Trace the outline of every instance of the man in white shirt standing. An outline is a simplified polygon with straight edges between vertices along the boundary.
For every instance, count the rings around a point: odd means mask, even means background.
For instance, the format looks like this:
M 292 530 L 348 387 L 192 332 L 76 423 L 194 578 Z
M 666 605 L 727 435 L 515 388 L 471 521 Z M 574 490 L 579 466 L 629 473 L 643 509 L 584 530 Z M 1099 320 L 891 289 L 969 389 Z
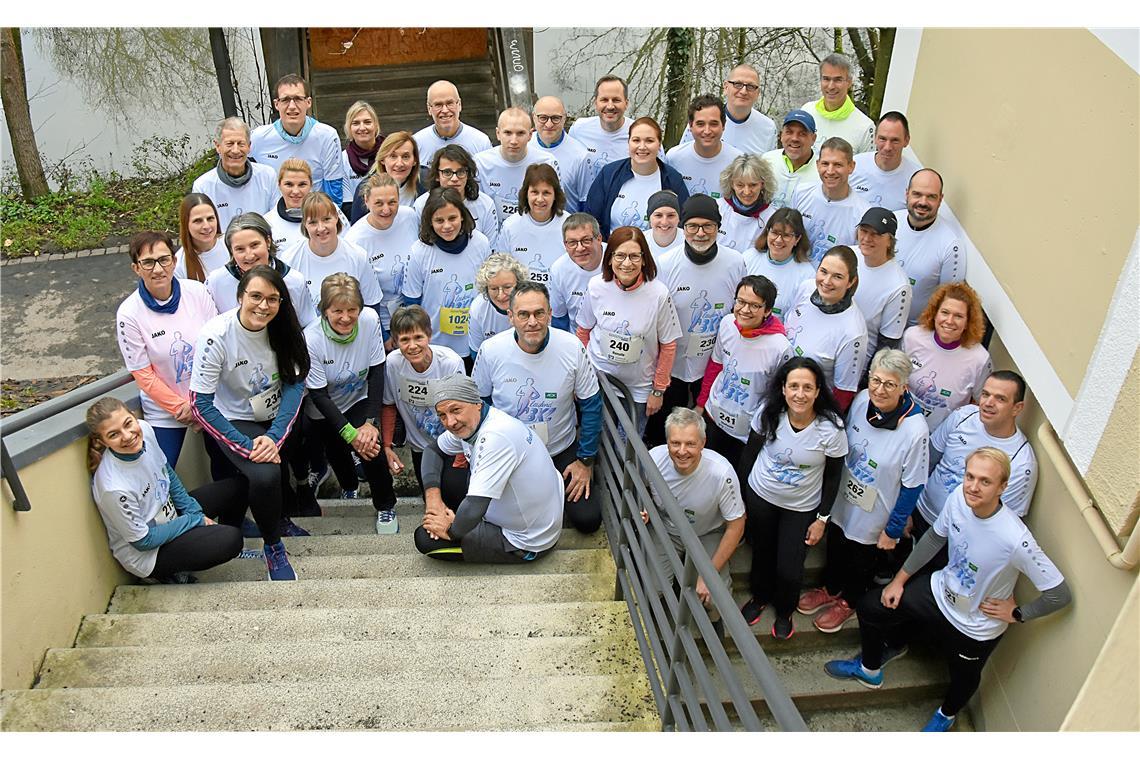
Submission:
M 850 60 L 842 54 L 832 53 L 820 61 L 820 80 L 822 97 L 818 100 L 805 103 L 801 108 L 813 114 L 817 122 L 819 139 L 824 140 L 834 136 L 842 137 L 853 146 L 856 154 L 874 149 L 875 124 L 868 116 L 857 108 L 851 99 L 849 93 L 852 81 Z
M 820 184 L 811 186 L 799 186 L 789 204 L 801 213 L 811 246 L 812 263 L 817 266 L 829 249 L 837 245 L 856 246 L 856 227 L 871 205 L 851 188 L 849 179 L 855 165 L 851 145 L 842 138 L 833 137 L 826 140 L 821 147 L 817 168 Z
M 781 147 L 764 153 L 762 157 L 770 166 L 778 180 L 778 186 L 770 203 L 773 210 L 789 206 L 797 187 L 819 184 L 819 175 L 816 167 L 817 157 L 813 149 L 816 139 L 816 126 L 814 118 L 806 111 L 797 109 L 789 112 L 784 119 L 780 134 Z
M 850 181 L 854 190 L 864 196 L 871 206 L 882 207 L 895 211 L 906 208 L 906 189 L 911 176 L 922 167 L 903 153 L 910 140 L 909 125 L 904 115 L 896 111 L 891 111 L 881 117 L 875 133 L 875 150 L 855 155 L 855 168 Z
M 433 445 L 423 452 L 422 476 L 425 498 L 424 524 L 415 531 L 414 542 L 418 551 L 435 559 L 472 562 L 517 563 L 532 561 L 552 551 L 560 536 L 563 516 L 563 483 L 539 435 L 516 419 L 483 403 L 473 379 L 456 374 L 437 380 L 432 387 L 432 402 L 445 430 Z M 463 453 L 470 464 L 467 490 L 459 504 L 445 504 L 439 490 L 444 456 Z
M 272 168 L 249 160 L 251 146 L 249 126 L 239 117 L 229 117 L 221 122 L 217 130 L 214 145 L 219 158 L 217 166 L 194 180 L 192 192 L 205 194 L 213 201 L 217 211 L 218 232 L 224 234 L 231 220 L 247 211 L 260 213 L 272 206 L 278 194 L 276 173 Z
M 906 190 L 906 209 L 897 211 L 898 229 L 896 240 L 896 257 L 911 282 L 913 293 L 907 327 L 915 325 L 936 289 L 947 282 L 966 281 L 966 260 L 965 249 L 957 235 L 948 223 L 939 219 L 938 214 L 943 197 L 943 183 L 940 174 L 933 169 L 925 168 L 919 170 L 911 177 Z
M 724 84 L 724 95 L 726 102 L 725 142 L 735 147 L 743 153 L 761 155 L 775 147 L 777 130 L 774 121 L 754 107 L 759 97 L 760 81 L 758 72 L 750 65 L 743 63 L 733 68 Z
M 883 686 L 883 665 L 906 652 L 908 634 L 920 632 L 933 641 L 948 664 L 950 683 L 943 700 L 922 731 L 946 732 L 979 686 L 983 667 L 1008 628 L 1056 612 L 1071 603 L 1071 592 L 1062 574 L 1038 545 L 1029 530 L 1001 499 L 1010 477 L 1010 461 L 1002 451 L 984 446 L 972 452 L 965 463 L 965 481 L 951 493 L 946 508 L 891 582 L 883 590 L 872 589 L 857 606 L 862 651 L 852 659 L 826 662 L 825 671 L 834 678 L 851 679 L 873 690 Z M 1030 602 L 1020 605 L 1014 595 L 1015 582 L 1023 573 L 1041 594 Z M 951 561 L 946 567 L 914 577 L 947 545 Z
M 691 101 L 688 111 L 688 127 L 694 139 L 690 142 L 683 142 L 672 148 L 666 153 L 666 161 L 680 173 L 691 195 L 704 194 L 716 199 L 720 198 L 720 174 L 735 157 L 742 154 L 740 150 L 722 140 L 725 130 L 725 104 L 713 95 L 701 95 Z
M 596 82 L 594 93 L 594 105 L 597 116 L 577 119 L 568 132 L 587 149 L 586 168 L 580 187 L 583 193 L 587 192 L 601 168 L 607 164 L 629 156 L 628 139 L 629 124 L 624 117 L 629 105 L 627 86 L 624 80 L 615 75 L 605 75 Z
M 473 155 L 478 169 L 478 180 L 481 190 L 496 201 L 499 217 L 501 222 L 518 213 L 519 193 L 527 167 L 536 163 L 544 163 L 553 166 L 557 172 L 559 167 L 553 155 L 544 149 L 531 147 L 529 143 L 533 129 L 530 115 L 524 109 L 513 107 L 505 110 L 500 114 L 496 131 L 499 146 L 487 149 Z
M 576 327 L 578 310 L 590 279 L 601 273 L 601 263 L 603 256 L 602 240 L 597 220 L 588 213 L 579 212 L 570 215 L 563 221 L 562 234 L 566 255 L 558 258 L 552 266 L 549 292 L 553 327 L 573 333 Z
M 491 142 L 487 135 L 478 129 L 460 121 L 462 102 L 456 86 L 447 80 L 440 80 L 433 83 L 427 90 L 427 111 L 433 123 L 416 132 L 413 137 L 418 149 L 421 166 L 425 168 L 430 167 L 434 154 L 445 145 L 454 143 L 463 147 L 472 156 L 491 147 Z
M 287 74 L 279 79 L 275 86 L 274 106 L 280 118 L 272 123 L 254 129 L 251 138 L 251 154 L 255 161 L 271 168 L 276 172 L 286 159 L 295 157 L 306 161 L 311 168 L 313 189 L 323 191 L 339 206 L 342 202 L 342 186 L 343 174 L 340 139 L 337 130 L 308 116 L 312 101 L 307 81 L 296 74 Z M 250 207 L 247 211 L 261 212 Z
M 544 149 L 553 155 L 558 163 L 562 188 L 567 200 L 567 212 L 572 213 L 580 210 L 589 187 L 581 183 L 586 181 L 587 160 L 588 152 L 584 145 L 565 131 L 566 115 L 565 106 L 559 98 L 552 96 L 543 96 L 536 101 L 534 108 L 535 131 L 530 142 L 531 147 Z

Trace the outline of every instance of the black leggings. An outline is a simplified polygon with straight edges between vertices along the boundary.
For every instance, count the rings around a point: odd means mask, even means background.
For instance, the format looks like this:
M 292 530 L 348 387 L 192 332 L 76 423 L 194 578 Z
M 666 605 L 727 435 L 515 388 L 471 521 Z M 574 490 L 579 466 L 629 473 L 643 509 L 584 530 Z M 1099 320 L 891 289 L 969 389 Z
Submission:
M 591 534 L 597 531 L 601 524 L 601 495 L 596 483 L 590 482 L 590 496 L 581 498 L 576 502 L 570 502 L 568 496 L 564 502 L 564 526 L 568 523 L 583 534 Z M 577 460 L 576 447 L 572 445 L 553 458 L 554 465 L 560 474 L 571 464 Z
M 179 572 L 204 570 L 223 563 L 237 556 L 244 544 L 239 527 L 245 511 L 245 501 L 248 485 L 243 477 L 235 477 L 205 485 L 189 493 L 200 505 L 206 515 L 220 524 L 198 526 L 159 547 L 151 578 L 163 578 Z
M 868 589 L 872 586 L 875 569 L 882 553 L 875 544 L 867 545 L 848 539 L 842 528 L 830 521 L 827 527 L 826 566 L 824 577 L 826 590 L 833 595 L 839 595 L 854 609 Z
M 359 483 L 351 457 L 352 447 L 341 438 L 339 432 L 328 419 L 311 420 L 313 431 L 322 442 L 330 465 L 337 476 L 338 482 L 343 490 L 354 490 Z M 392 480 L 383 451 L 370 461 L 360 457 L 366 479 L 370 486 L 372 503 L 376 510 L 393 509 L 396 503 Z M 363 399 L 343 413 L 353 427 L 363 426 L 369 400 Z
M 665 419 L 674 407 L 691 408 L 699 395 L 702 382 L 700 379 L 691 382 L 672 377 L 669 385 L 663 394 L 661 411 L 648 418 L 643 438 L 649 448 L 665 443 L 665 434 L 664 423 Z
M 771 603 L 780 618 L 789 618 L 795 609 L 801 589 L 804 564 L 808 548 L 805 542 L 807 530 L 815 519 L 815 511 L 797 512 L 774 505 L 759 496 L 745 482 L 746 529 L 751 537 L 752 551 L 750 582 L 752 597 L 761 605 Z
M 448 505 L 458 505 L 466 495 L 469 476 L 469 467 L 457 468 L 453 467 L 454 457 L 444 453 L 440 487 L 442 500 Z M 422 494 L 424 489 L 422 483 L 422 465 L 423 453 L 412 450 L 413 467 Z
M 739 483 L 744 484 L 752 468 L 752 462 L 746 463 L 742 462 L 745 443 L 732 436 L 719 427 L 712 419 L 706 410 L 704 417 L 706 428 L 706 447 L 724 456 L 733 467 L 737 475 Z
M 280 542 L 280 522 L 283 515 L 297 514 L 296 497 L 290 484 L 288 460 L 295 442 L 290 436 L 280 451 L 280 464 L 256 463 L 233 451 L 223 443 L 219 443 L 218 448 L 229 464 L 236 468 L 248 483 L 246 500 L 266 546 Z M 269 422 L 230 420 L 231 424 L 239 431 L 251 439 L 264 435 L 270 426 Z

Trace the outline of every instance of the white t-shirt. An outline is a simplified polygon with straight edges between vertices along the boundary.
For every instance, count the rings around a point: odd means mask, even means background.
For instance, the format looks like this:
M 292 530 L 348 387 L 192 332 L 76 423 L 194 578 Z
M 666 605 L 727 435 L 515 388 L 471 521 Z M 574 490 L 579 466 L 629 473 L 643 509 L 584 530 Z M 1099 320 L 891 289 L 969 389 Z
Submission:
M 866 321 L 856 302 L 838 314 L 826 314 L 809 301 L 816 288 L 814 280 L 802 282 L 794 306 L 785 323 L 787 334 L 795 355 L 811 357 L 819 363 L 833 390 L 856 391 L 870 358 L 866 351 L 867 342 Z
M 416 371 L 398 349 L 389 352 L 387 359 L 383 400 L 384 405 L 395 405 L 405 424 L 408 442 L 414 451 L 422 452 L 445 430 L 431 402 L 433 381 L 452 375 L 465 375 L 465 367 L 459 355 L 445 346 L 431 344 L 432 361 L 422 373 Z
M 666 285 L 658 279 L 644 283 L 631 292 L 622 290 L 615 279 L 606 283 L 600 274 L 590 280 L 578 314 L 578 325 L 592 331 L 586 352 L 595 367 L 616 377 L 628 386 L 635 402 L 645 403 L 651 390 L 659 352 L 659 344 L 678 340 L 683 334 Z
M 981 520 L 966 503 L 960 486 L 947 498 L 946 507 L 932 527 L 937 534 L 948 539 L 949 564 L 931 575 L 931 590 L 941 612 L 963 634 L 980 641 L 991 640 L 1004 633 L 1009 624 L 985 615 L 979 608 L 986 598 L 1005 599 L 1013 595 L 1018 574 L 1024 574 L 1040 592 L 1054 588 L 1064 581 L 1063 575 L 1039 546 L 1029 530 L 1013 511 L 1003 506 L 987 518 Z
M 1028 512 L 1037 480 L 1037 465 L 1035 452 L 1025 436 L 1019 429 L 1009 438 L 995 438 L 986 432 L 977 405 L 969 404 L 952 412 L 932 433 L 930 443 L 934 450 L 943 454 L 931 473 L 917 503 L 918 511 L 932 526 L 941 512 L 949 494 L 963 482 L 967 457 L 977 449 L 986 446 L 996 447 L 1011 458 L 1011 476 L 1001 498 L 1004 505 L 1020 517 Z
M 795 306 L 799 288 L 803 282 L 814 282 L 815 269 L 810 262 L 799 262 L 792 256 L 782 262 L 774 262 L 766 252 L 756 251 L 754 247 L 743 249 L 747 274 L 764 276 L 776 286 L 778 292 L 772 312 L 786 324 L 791 309 Z
M 551 283 L 551 270 L 554 263 L 566 253 L 562 241 L 562 225 L 566 215 L 553 216 L 546 223 L 539 223 L 528 213 L 513 215 L 503 223 L 496 250 L 510 254 L 527 267 L 529 280 L 542 283 L 549 288 Z
M 610 225 L 612 230 L 622 226 L 633 226 L 648 232 L 649 226 L 647 210 L 649 197 L 662 189 L 660 168 L 656 168 L 650 175 L 644 176 L 634 173 L 631 179 L 622 184 L 610 208 Z
M 834 136 L 844 138 L 852 147 L 854 155 L 874 150 L 875 123 L 857 107 L 846 118 L 839 120 L 825 119 L 816 109 L 816 101 L 809 101 L 800 108 L 813 116 L 816 126 L 817 135 L 815 145 L 817 149 L 829 138 Z
M 204 325 L 199 334 L 190 388 L 194 393 L 214 393 L 214 407 L 228 420 L 259 421 L 272 421 L 280 402 L 282 384 L 278 370 L 277 359 L 269 343 L 267 328 L 254 332 L 241 325 L 236 308 L 217 316 Z
M 936 219 L 931 225 L 920 231 L 915 230 L 909 225 L 906 209 L 896 212 L 897 226 L 896 259 L 908 276 L 914 291 L 907 326 L 915 325 L 934 292 L 939 286 L 948 282 L 965 281 L 967 263 L 965 248 L 949 225 L 940 219 Z
M 321 189 L 321 181 L 343 179 L 340 156 L 342 151 L 338 131 L 333 127 L 318 121 L 303 142 L 296 144 L 283 140 L 272 123 L 252 129 L 250 155 L 256 162 L 270 167 L 275 174 L 285 160 L 294 157 L 302 159 L 309 164 L 312 174 L 313 189 Z
M 821 184 L 816 164 L 818 156 L 814 150 L 808 161 L 798 169 L 793 171 L 781 148 L 777 148 L 766 153 L 761 156 L 770 166 L 777 179 L 778 187 L 772 198 L 771 209 L 777 209 L 792 205 L 792 198 L 798 188 Z
M 580 185 L 584 198 L 602 168 L 607 164 L 629 157 L 628 143 L 631 121 L 627 116 L 620 127 L 613 132 L 605 131 L 600 124 L 600 116 L 578 118 L 569 129 L 569 135 L 579 141 L 586 148 L 587 154 L 585 159 L 586 173 L 582 175 L 585 184 Z
M 718 245 L 717 255 L 710 263 L 699 265 L 689 259 L 682 244 L 670 250 L 658 261 L 658 277 L 667 287 L 681 326 L 682 333 L 672 370 L 672 376 L 690 382 L 703 378 L 723 316 L 731 314 L 737 285 L 745 273 L 744 258 L 738 251 Z
M 682 142 L 669 150 L 666 154 L 666 162 L 681 174 L 690 195 L 704 194 L 716 199 L 721 199 L 720 174 L 742 151 L 723 141 L 717 155 L 711 158 L 705 158 L 696 153 L 695 142 Z
M 374 273 L 384 297 L 380 310 L 381 322 L 384 330 L 388 331 L 391 314 L 403 304 L 401 292 L 405 270 L 413 244 L 418 241 L 419 219 L 410 207 L 400 206 L 390 227 L 386 230 L 378 230 L 368 220 L 367 215 L 356 222 L 344 237 L 345 241 L 354 244 L 363 250 Z
M 675 230 L 673 240 L 668 244 L 663 246 L 658 244 L 655 239 L 652 230 L 646 230 L 645 235 L 646 239 L 655 262 L 659 261 L 667 252 L 683 244 L 685 239 L 683 233 L 679 228 Z
M 567 316 L 571 332 L 576 327 L 579 308 L 589 282 L 593 277 L 601 273 L 601 264 L 593 270 L 588 271 L 583 269 L 565 253 L 551 265 L 551 280 L 548 286 L 552 316 L 556 317 Z
M 524 158 L 517 162 L 511 162 L 504 157 L 500 147 L 489 148 L 473 156 L 478 168 L 478 181 L 482 192 L 488 194 L 496 201 L 499 218 L 504 221 L 518 214 L 519 208 L 518 198 L 526 170 L 531 164 L 549 164 L 558 172 L 559 164 L 552 154 L 544 149 L 529 146 Z
M 721 528 L 725 523 L 745 516 L 745 509 L 737 476 L 733 467 L 725 457 L 709 448 L 704 448 L 695 470 L 687 475 L 680 475 L 668 453 L 668 446 L 660 445 L 650 450 L 650 455 L 670 491 L 675 497 L 695 533 L 699 536 L 707 534 Z M 662 510 L 662 517 L 666 530 L 673 535 L 680 535 L 680 531 Z
M 263 212 L 263 216 L 270 225 L 278 257 L 287 260 L 298 246 L 302 245 L 307 241 L 301 228 L 302 222 L 289 220 L 280 215 L 275 204 Z M 341 231 L 338 236 L 343 238 L 351 225 L 338 206 L 337 215 L 341 223 Z
M 490 253 L 490 246 L 485 236 L 475 230 L 464 250 L 458 254 L 447 253 L 435 245 L 428 246 L 419 241 L 413 245 L 403 284 L 404 298 L 417 299 L 431 317 L 433 328 L 432 342 L 447 346 L 464 357 L 468 354 L 468 324 L 471 305 L 476 294 L 475 278 L 478 268 Z
M 852 189 L 861 194 L 872 207 L 879 207 L 894 211 L 906 209 L 906 188 L 912 175 L 923 167 L 905 155 L 898 168 L 887 172 L 879 167 L 875 161 L 876 152 L 872 150 L 855 156 L 855 169 L 848 180 Z
M 864 214 L 870 207 L 860 194 L 850 191 L 844 200 L 830 201 L 823 193 L 822 185 L 798 188 L 789 205 L 800 211 L 811 246 L 812 263 L 817 266 L 829 249 L 837 245 L 846 245 L 852 247 L 856 246 L 856 229 Z
M 148 577 L 153 572 L 159 549 L 140 551 L 130 544 L 145 538 L 152 526 L 169 522 L 178 517 L 170 492 L 170 481 L 166 469 L 167 461 L 157 441 L 151 425 L 140 419 L 139 426 L 143 435 L 144 447 L 138 459 L 131 461 L 120 460 L 110 451 L 105 452 L 93 477 L 92 492 L 107 531 L 111 551 L 117 560 L 127 571 L 140 578 Z
M 240 279 L 235 277 L 224 267 L 210 273 L 205 284 L 206 288 L 213 300 L 218 314 L 238 308 L 237 289 Z M 304 277 L 291 268 L 284 278 L 299 324 L 304 327 L 316 319 L 317 311 L 315 303 L 311 299 Z
M 567 198 L 567 211 L 571 213 L 580 209 L 584 203 L 590 184 L 583 184 L 588 178 L 587 156 L 588 152 L 583 144 L 563 130 L 561 141 L 551 146 L 545 146 L 540 142 L 537 131 L 532 135 L 527 149 L 542 148 L 552 154 L 558 163 L 561 186 Z
M 933 332 L 917 325 L 907 329 L 903 334 L 902 348 L 909 356 L 913 369 L 908 381 L 910 392 L 923 408 L 929 426 L 934 430 L 955 410 L 972 401 L 980 392 L 985 380 L 993 370 L 989 353 L 980 343 L 968 348 L 960 345 L 952 349 L 942 348 L 936 343 Z
M 585 349 L 576 337 L 563 331 L 550 329 L 548 343 L 536 354 L 530 354 L 520 349 L 512 331 L 503 332 L 484 342 L 472 373 L 481 396 L 491 397 L 494 406 L 526 424 L 544 441 L 551 456 L 562 453 L 575 442 L 577 421 L 574 399 L 587 399 L 598 393 L 599 387 L 595 370 L 587 358 Z
M 826 458 L 831 457 L 845 457 L 848 451 L 847 438 L 843 429 L 824 418 L 818 416 L 805 428 L 797 433 L 790 425 L 787 413 L 782 412 L 775 437 L 761 448 L 748 477 L 748 484 L 758 496 L 777 506 L 797 512 L 819 511 Z M 761 405 L 753 415 L 752 428 L 760 433 Z
M 874 546 L 887 523 L 902 487 L 912 488 L 925 484 L 928 470 L 929 430 L 922 414 L 903 417 L 895 430 L 874 427 L 867 421 L 868 391 L 864 390 L 855 397 L 847 416 L 848 453 L 840 486 L 831 514 L 832 521 L 843 530 L 848 539 L 861 544 Z
M 199 254 L 199 260 L 206 275 L 215 270 L 224 266 L 230 259 L 230 254 L 225 244 L 224 237 L 219 237 L 211 250 L 205 253 Z M 184 249 L 180 246 L 175 253 L 176 261 L 174 276 L 179 279 L 188 279 L 187 267 Z
M 422 167 L 429 167 L 437 151 L 449 144 L 456 144 L 462 147 L 472 156 L 491 147 L 491 141 L 486 134 L 474 127 L 466 124 L 461 121 L 459 130 L 455 135 L 449 138 L 441 137 L 436 130 L 435 125 L 431 124 L 416 132 L 412 137 L 417 145 Z
M 345 412 L 368 396 L 368 375 L 370 367 L 386 362 L 378 315 L 371 309 L 362 309 L 358 321 L 358 335 L 351 343 L 341 344 L 328 338 L 321 321 L 316 321 L 305 329 L 304 334 L 311 362 L 310 371 L 305 381 L 306 387 L 312 389 L 327 388 L 330 397 L 340 411 Z
M 356 189 L 367 174 L 357 175 L 349 162 L 347 150 L 342 150 L 340 158 L 343 177 L 342 184 L 342 198 L 344 202 L 351 203 L 355 195 Z
M 495 201 L 485 193 L 481 192 L 475 200 L 469 200 L 464 195 L 464 204 L 472 216 L 475 223 L 475 229 L 482 233 L 492 246 L 496 246 L 500 228 L 500 222 Z M 413 205 L 413 209 L 416 214 L 417 225 L 422 218 L 428 197 L 427 192 L 418 197 Z
M 471 305 L 468 327 L 468 355 L 476 355 L 484 341 L 498 334 L 511 329 L 511 325 L 508 315 L 499 311 L 486 296 L 477 293 Z
M 762 401 L 771 376 L 792 354 L 791 347 L 786 337 L 779 334 L 770 334 L 744 338 L 736 326 L 734 314 L 729 313 L 722 317 L 711 359 L 723 367 L 713 382 L 705 406 L 709 416 L 719 428 L 736 439 L 746 442 L 753 413 Z
M 206 194 L 213 202 L 217 211 L 218 230 L 223 236 L 231 220 L 244 212 L 253 212 L 261 214 L 275 203 L 279 195 L 276 170 L 269 166 L 255 162 L 249 162 L 253 172 L 251 177 L 242 187 L 233 187 L 220 180 L 216 166 L 196 179 L 192 186 L 192 192 Z
M 560 538 L 563 515 L 563 482 L 542 442 L 535 433 L 519 421 L 492 407 L 477 430 L 475 446 L 445 430 L 438 438 L 439 449 L 446 454 L 464 453 L 471 464 L 467 495 L 491 498 L 484 520 L 500 527 L 505 539 L 519 550 L 539 552 L 552 548 Z
M 720 229 L 718 235 L 718 243 L 741 252 L 754 248 L 755 242 L 775 210 L 773 206 L 769 205 L 761 211 L 757 217 L 748 216 L 737 213 L 725 199 L 721 198 L 717 202 L 718 207 L 721 217 Z
M 726 110 L 725 127 L 721 141 L 736 148 L 742 153 L 747 153 L 759 156 L 772 149 L 776 146 L 777 126 L 771 118 L 755 109 L 751 109 L 743 121 L 738 122 Z M 682 144 L 694 141 L 691 130 L 687 126 L 681 138 Z
M 195 357 L 195 347 L 200 327 L 218 314 L 215 305 L 205 286 L 195 281 L 180 280 L 180 298 L 178 310 L 172 314 L 156 312 L 147 307 L 136 289 L 120 305 L 116 314 L 116 338 L 127 370 L 132 372 L 152 366 L 158 378 L 172 391 L 185 401 L 189 396 L 189 385 Z M 185 427 L 140 389 L 139 393 L 144 417 L 153 425 L 165 428 Z
M 912 295 L 910 283 L 896 259 L 889 259 L 881 265 L 872 268 L 867 264 L 860 248 L 853 247 L 858 261 L 858 287 L 853 299 L 866 319 L 866 329 L 868 341 L 867 356 L 873 357 L 878 347 L 878 337 L 880 333 L 888 338 L 897 339 L 902 337 Z
M 314 307 L 314 312 L 318 309 L 323 281 L 329 276 L 336 273 L 345 273 L 355 277 L 358 281 L 362 297 L 365 305 L 374 305 L 383 303 L 384 297 L 375 273 L 369 263 L 367 253 L 358 246 L 343 239 L 338 239 L 336 248 L 327 257 L 314 253 L 308 240 L 293 250 L 291 256 L 284 260 L 291 268 L 304 278 Z

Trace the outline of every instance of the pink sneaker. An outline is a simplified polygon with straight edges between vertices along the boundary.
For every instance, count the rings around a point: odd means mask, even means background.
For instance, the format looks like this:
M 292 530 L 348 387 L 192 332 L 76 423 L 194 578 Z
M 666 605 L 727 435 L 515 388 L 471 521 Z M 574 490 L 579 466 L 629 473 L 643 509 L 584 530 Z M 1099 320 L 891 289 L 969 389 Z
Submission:
M 811 615 L 828 606 L 835 602 L 840 597 L 829 594 L 825 588 L 820 587 L 806 591 L 800 596 L 797 607 L 798 612 L 805 615 Z
M 823 633 L 836 633 L 842 628 L 846 621 L 854 615 L 854 611 L 844 599 L 837 598 L 833 604 L 813 621 L 814 626 Z

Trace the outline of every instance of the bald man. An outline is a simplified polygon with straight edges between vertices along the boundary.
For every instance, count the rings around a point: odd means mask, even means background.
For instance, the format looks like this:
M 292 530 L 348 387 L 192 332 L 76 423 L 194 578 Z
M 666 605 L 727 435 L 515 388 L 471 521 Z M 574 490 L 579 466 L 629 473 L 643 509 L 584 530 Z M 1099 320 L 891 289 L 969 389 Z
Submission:
M 584 145 L 566 132 L 566 111 L 563 102 L 555 96 L 544 96 L 536 101 L 533 111 L 536 130 L 531 138 L 530 145 L 550 152 L 558 160 L 560 178 L 567 201 L 567 214 L 581 210 L 588 188 L 587 177 L 584 173 L 588 168 L 587 161 L 588 151 Z
M 427 110 L 433 124 L 418 131 L 414 136 L 419 152 L 421 165 L 428 168 L 436 151 L 448 144 L 458 144 L 464 148 L 472 155 L 491 147 L 491 142 L 485 133 L 460 121 L 462 103 L 457 89 L 453 83 L 445 80 L 438 80 L 427 89 Z
M 495 200 L 500 221 L 504 222 L 518 212 L 519 193 L 527 167 L 537 163 L 549 164 L 558 172 L 560 164 L 548 150 L 528 145 L 534 128 L 530 116 L 524 109 L 513 107 L 505 110 L 499 116 L 496 132 L 499 145 L 493 148 L 489 147 L 473 156 L 478 168 L 478 179 L 480 190 Z

